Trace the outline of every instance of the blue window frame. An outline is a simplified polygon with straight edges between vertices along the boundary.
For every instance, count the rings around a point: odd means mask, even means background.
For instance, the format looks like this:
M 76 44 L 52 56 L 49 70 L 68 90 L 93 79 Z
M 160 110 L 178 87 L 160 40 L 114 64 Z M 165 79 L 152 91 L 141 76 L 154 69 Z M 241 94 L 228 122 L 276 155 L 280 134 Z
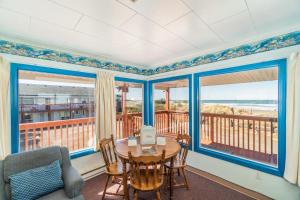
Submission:
M 16 153 L 19 152 L 19 117 L 18 118 L 19 112 L 19 72 L 22 71 L 26 71 L 44 73 L 77 77 L 96 78 L 96 74 L 83 72 L 73 71 L 68 70 L 51 68 L 47 67 L 43 67 L 31 65 L 20 64 L 16 63 L 12 63 L 11 66 L 11 74 L 10 78 L 11 86 L 11 133 L 12 137 L 11 141 L 12 153 Z M 88 149 L 84 149 L 74 152 L 70 154 L 71 158 L 76 158 L 78 157 L 95 153 L 94 148 L 90 148 Z
M 286 104 L 286 59 L 282 59 L 259 63 L 240 66 L 217 70 L 202 72 L 194 74 L 194 138 L 194 150 L 197 152 L 227 161 L 232 162 L 237 164 L 255 169 L 278 176 L 282 176 L 284 171 L 285 163 L 285 132 L 286 126 L 285 122 L 286 114 L 285 108 Z M 206 148 L 201 145 L 200 142 L 201 131 L 199 126 L 200 122 L 200 100 L 201 102 L 200 93 L 201 87 L 200 82 L 201 78 L 210 76 L 226 74 L 245 71 L 263 69 L 272 67 L 277 67 L 278 71 L 278 163 L 277 167 L 246 159 L 221 152 L 222 151 L 213 150 L 210 148 Z
M 193 113 L 192 108 L 192 75 L 180 75 L 182 76 L 178 76 L 165 78 L 160 79 L 152 80 L 149 81 L 149 125 L 154 125 L 154 97 L 153 92 L 154 88 L 153 88 L 156 83 L 162 83 L 179 80 L 184 80 L 184 79 L 188 80 L 189 87 L 188 91 L 189 103 L 189 126 L 189 134 L 192 139 L 192 121 L 193 123 L 192 117 Z M 192 148 L 192 144 L 190 148 L 191 150 Z

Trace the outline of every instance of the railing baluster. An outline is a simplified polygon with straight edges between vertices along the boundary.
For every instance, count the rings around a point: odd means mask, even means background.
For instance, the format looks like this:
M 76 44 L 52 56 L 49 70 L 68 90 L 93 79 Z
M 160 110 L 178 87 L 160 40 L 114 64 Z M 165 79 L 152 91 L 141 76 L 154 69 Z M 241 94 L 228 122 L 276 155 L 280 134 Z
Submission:
M 247 149 L 250 150 L 250 139 L 249 141 L 250 137 L 250 133 L 249 120 L 247 120 L 247 130 L 248 128 L 247 135 Z
M 273 154 L 273 123 L 271 120 L 271 125 L 270 129 L 271 127 L 270 134 L 271 134 L 270 137 L 271 145 L 270 143 L 271 148 L 271 152 L 270 152 L 272 156 Z
M 252 146 L 253 144 L 253 151 L 255 151 L 255 120 L 252 120 L 253 124 L 252 126 L 253 132 L 252 130 L 253 137 L 253 141 L 252 139 L 253 143 Z
M 266 157 L 267 151 L 267 121 L 265 121 L 264 126 L 264 140 L 265 148 L 264 146 L 265 155 Z
M 258 142 L 259 146 L 259 152 L 261 152 L 261 126 L 260 128 L 261 124 L 261 122 L 260 119 L 258 123 L 259 125 L 259 130 L 258 131 L 259 135 L 258 133 L 259 139 L 259 144 Z

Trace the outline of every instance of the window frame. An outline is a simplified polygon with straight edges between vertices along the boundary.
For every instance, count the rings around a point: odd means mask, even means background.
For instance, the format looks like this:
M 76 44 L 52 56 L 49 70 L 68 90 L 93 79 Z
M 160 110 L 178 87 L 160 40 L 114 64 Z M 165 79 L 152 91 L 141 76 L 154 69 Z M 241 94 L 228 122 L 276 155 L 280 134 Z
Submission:
M 272 174 L 278 176 L 283 176 L 285 166 L 286 148 L 286 63 L 286 59 L 278 59 L 280 60 L 275 60 L 258 63 L 251 64 L 215 70 L 196 73 L 194 75 L 194 109 L 194 150 L 199 153 L 200 153 L 216 158 L 231 162 L 240 165 Z M 201 87 L 200 82 L 201 77 L 205 77 L 209 76 L 225 74 L 237 72 L 254 70 L 268 68 L 273 67 L 278 67 L 278 166 L 274 167 L 270 165 L 264 164 L 260 162 L 244 158 L 237 156 L 231 155 L 221 151 L 201 147 L 200 140 L 199 120 L 200 114 L 200 91 Z
M 43 73 L 73 76 L 90 78 L 94 78 L 96 83 L 96 74 L 92 73 L 76 71 L 61 69 L 57 69 L 52 67 L 48 67 L 32 65 L 15 63 L 11 63 L 10 68 L 10 81 L 11 103 L 11 151 L 14 155 L 14 153 L 19 153 L 19 119 L 18 115 L 19 111 L 19 71 L 29 71 Z M 90 148 L 86 149 L 80 150 L 70 153 L 70 158 L 72 159 L 96 153 L 95 148 Z
M 193 90 L 192 78 L 192 74 L 186 74 L 188 75 L 183 75 L 170 77 L 152 80 L 149 81 L 149 125 L 154 126 L 154 102 L 153 93 L 154 89 L 153 87 L 155 83 L 161 83 L 165 82 L 174 81 L 178 80 L 187 79 L 189 83 L 189 134 L 191 138 L 191 141 L 190 150 L 192 150 L 193 138 L 193 114 L 192 103 L 193 99 L 192 94 Z

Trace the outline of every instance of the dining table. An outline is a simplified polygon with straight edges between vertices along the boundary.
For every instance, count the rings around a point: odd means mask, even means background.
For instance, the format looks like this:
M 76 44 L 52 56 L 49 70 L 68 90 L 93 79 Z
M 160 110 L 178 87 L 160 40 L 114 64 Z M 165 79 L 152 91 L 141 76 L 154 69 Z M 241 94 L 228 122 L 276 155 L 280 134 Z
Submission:
M 129 194 L 127 180 L 127 172 L 126 168 L 129 161 L 128 152 L 130 151 L 133 156 L 140 156 L 145 155 L 150 153 L 143 151 L 142 146 L 140 143 L 139 137 L 137 137 L 137 145 L 133 146 L 128 146 L 128 138 L 116 141 L 115 146 L 115 151 L 117 155 L 120 159 L 122 163 L 123 177 L 123 179 L 124 199 L 129 200 Z M 162 154 L 162 151 L 165 150 L 165 162 L 170 162 L 171 167 L 173 167 L 174 163 L 174 159 L 180 151 L 181 147 L 174 138 L 172 138 L 166 137 L 166 141 L 164 145 L 152 145 L 155 150 L 151 155 L 157 155 Z M 169 193 L 169 199 L 173 199 L 173 180 L 174 174 L 173 170 L 170 170 L 169 187 L 170 188 Z

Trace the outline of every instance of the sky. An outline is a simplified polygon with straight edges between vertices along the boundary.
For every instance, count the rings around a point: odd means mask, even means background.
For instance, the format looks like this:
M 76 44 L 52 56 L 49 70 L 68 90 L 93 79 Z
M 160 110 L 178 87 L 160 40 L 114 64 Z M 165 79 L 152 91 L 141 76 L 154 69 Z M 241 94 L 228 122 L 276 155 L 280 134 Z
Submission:
M 247 83 L 233 84 L 220 85 L 212 86 L 205 86 L 201 87 L 200 95 L 202 100 L 278 100 L 278 80 L 275 81 L 267 81 Z M 170 88 L 170 100 L 188 100 L 189 96 L 189 90 L 187 86 L 182 88 Z M 143 100 L 143 88 L 129 88 L 127 95 L 127 100 Z M 48 81 L 21 80 L 20 80 L 20 83 L 27 84 L 57 85 L 61 85 L 63 83 L 56 83 Z M 165 99 L 165 92 L 161 90 L 154 89 L 154 99 L 157 100 L 161 99 Z M 95 86 L 91 84 L 79 84 L 75 85 L 72 82 L 72 87 L 86 87 L 90 88 Z M 63 85 L 67 86 L 71 86 L 64 82 Z

